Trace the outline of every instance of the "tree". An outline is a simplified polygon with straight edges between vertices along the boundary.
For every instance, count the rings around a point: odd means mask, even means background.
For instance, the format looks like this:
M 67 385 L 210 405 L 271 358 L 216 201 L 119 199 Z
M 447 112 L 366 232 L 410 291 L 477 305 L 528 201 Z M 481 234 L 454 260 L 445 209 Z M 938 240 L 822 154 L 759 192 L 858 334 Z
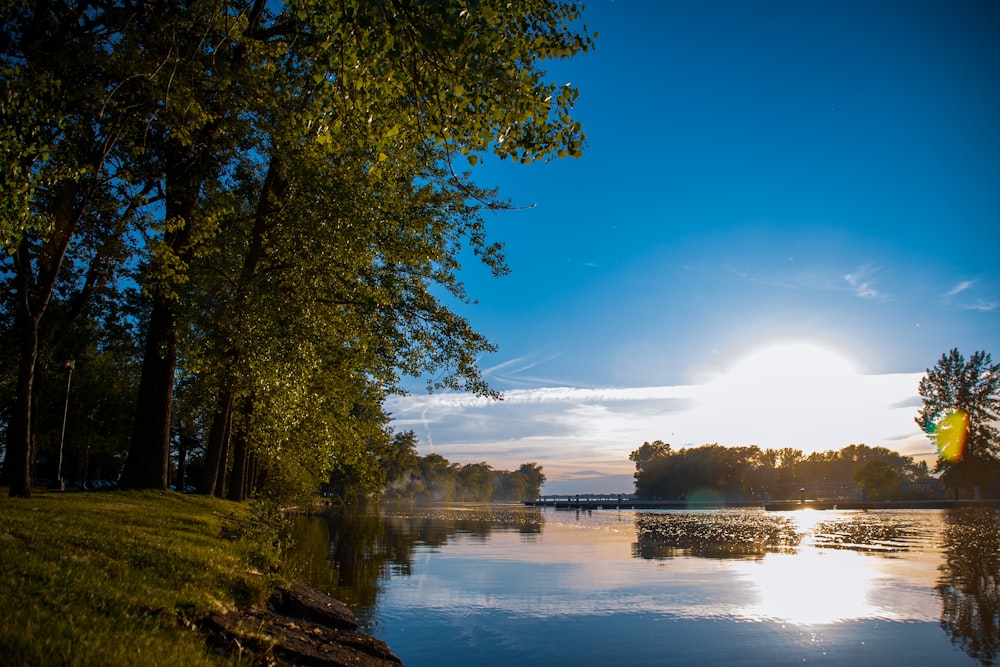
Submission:
M 967 361 L 957 349 L 953 349 L 941 357 L 933 369 L 929 368 L 917 387 L 924 404 L 915 420 L 937 446 L 939 455 L 936 471 L 942 472 L 942 482 L 957 493 L 960 488 L 979 488 L 996 480 L 1000 459 L 1000 433 L 994 425 L 1000 416 L 1000 364 L 994 364 L 989 353 L 977 350 Z
M 249 195 L 266 227 L 298 195 L 298 228 L 307 229 L 320 211 L 344 217 L 307 196 L 338 186 L 337 168 L 349 160 L 360 166 L 355 194 L 365 206 L 379 201 L 389 187 L 401 185 L 430 194 L 445 192 L 452 201 L 433 204 L 434 215 L 415 216 L 425 232 L 388 238 L 419 250 L 422 236 L 430 237 L 437 252 L 418 262 L 393 260 L 384 239 L 372 247 L 367 285 L 347 282 L 344 290 L 327 297 L 327 306 L 359 305 L 358 299 L 342 300 L 361 286 L 374 292 L 335 338 L 343 350 L 362 351 L 370 337 L 344 336 L 345 331 L 378 330 L 358 321 L 387 314 L 389 348 L 379 361 L 383 368 L 402 361 L 404 370 L 450 369 L 444 384 L 489 393 L 475 368 L 475 357 L 489 345 L 432 294 L 433 283 L 464 299 L 464 291 L 455 276 L 463 243 L 494 268 L 502 269 L 498 246 L 485 243 L 481 222 L 452 205 L 460 195 L 471 201 L 473 211 L 483 205 L 479 194 L 456 172 L 454 161 L 461 154 L 474 166 L 483 150 L 522 162 L 581 154 L 582 128 L 569 115 L 577 90 L 547 82 L 538 63 L 589 49 L 590 38 L 573 27 L 581 9 L 574 4 L 547 0 L 479 4 L 473 12 L 459 4 L 411 2 L 269 3 L 259 0 L 252 3 L 192 3 L 168 16 L 136 19 L 146 37 L 141 54 L 164 62 L 136 102 L 152 119 L 145 129 L 151 154 L 150 181 L 162 185 L 164 219 L 156 234 L 146 286 L 152 302 L 134 429 L 123 483 L 137 487 L 163 487 L 166 482 L 171 396 L 184 324 L 183 307 L 192 264 L 233 221 L 234 191 Z M 220 382 L 219 426 L 209 438 L 206 471 L 219 462 L 239 377 Z M 365 247 L 330 237 L 336 261 L 365 255 Z M 256 178 L 276 165 L 281 171 L 276 178 Z M 312 156 L 306 161 L 287 160 L 287 154 Z M 347 223 L 363 221 L 347 208 Z M 279 263 L 294 255 L 273 255 Z M 380 229 L 393 232 L 392 219 Z M 412 155 L 423 161 L 414 169 Z
M 109 279 L 124 257 L 129 223 L 140 215 L 146 194 L 122 178 L 122 143 L 134 111 L 119 105 L 118 85 L 127 83 L 111 74 L 122 62 L 117 58 L 126 41 L 127 12 L 111 10 L 105 3 L 7 3 L 2 4 L 0 50 L 0 166 L 5 176 L 0 187 L 0 273 L 13 298 L 9 313 L 17 341 L 16 390 L 7 425 L 7 449 L 4 468 L 12 496 L 30 496 L 30 472 L 36 419 L 32 412 L 39 399 L 39 380 L 47 361 L 43 343 L 54 335 L 45 325 L 47 311 L 59 291 L 68 303 L 69 318 L 60 336 L 79 314 L 101 282 Z
M 888 498 L 900 485 L 900 476 L 898 472 L 886 458 L 869 458 L 855 468 L 852 474 L 853 479 L 857 482 L 859 489 L 870 495 L 872 499 L 880 500 Z
M 540 497 L 541 488 L 547 478 L 542 471 L 542 467 L 535 462 L 529 462 L 520 465 L 518 472 L 524 483 L 524 495 L 518 499 L 527 500 L 531 500 Z
M 379 464 L 385 471 L 386 496 L 399 496 L 411 476 L 417 469 L 418 463 L 417 444 L 418 440 L 413 430 L 407 430 L 393 433 L 387 445 L 379 455 Z
M 418 495 L 418 499 L 422 500 L 445 501 L 455 500 L 455 495 L 457 479 L 457 467 L 450 464 L 445 458 L 438 454 L 432 453 L 420 459 L 419 468 L 420 477 L 423 482 L 422 495 Z
M 670 455 L 671 451 L 671 447 L 669 443 L 665 443 L 659 439 L 652 442 L 644 442 L 642 446 L 630 453 L 629 459 L 635 463 L 636 471 L 635 476 L 637 477 L 658 459 Z
M 588 50 L 591 43 L 576 3 L 553 0 L 463 3 L 332 1 L 200 0 L 149 6 L 98 0 L 88 3 L 0 3 L 0 168 L 0 238 L 5 316 L 5 363 L 19 372 L 3 386 L 7 444 L 5 470 L 18 470 L 14 495 L 29 494 L 34 422 L 46 355 L 43 314 L 58 299 L 70 314 L 124 265 L 141 290 L 144 309 L 129 320 L 142 328 L 144 345 L 123 486 L 164 489 L 169 481 L 171 436 L 193 429 L 171 423 L 175 389 L 187 393 L 181 404 L 199 414 L 197 429 L 205 446 L 201 490 L 239 497 L 258 475 L 274 481 L 280 474 L 323 476 L 335 461 L 368 478 L 373 469 L 363 456 L 379 438 L 385 415 L 377 408 L 405 375 L 431 377 L 434 385 L 493 395 L 475 361 L 493 346 L 448 304 L 470 302 L 458 275 L 463 257 L 478 257 L 496 276 L 507 272 L 501 245 L 487 239 L 482 211 L 507 207 L 493 192 L 475 186 L 467 170 L 487 154 L 524 163 L 580 155 L 585 135 L 571 114 L 577 90 L 548 80 L 542 64 Z

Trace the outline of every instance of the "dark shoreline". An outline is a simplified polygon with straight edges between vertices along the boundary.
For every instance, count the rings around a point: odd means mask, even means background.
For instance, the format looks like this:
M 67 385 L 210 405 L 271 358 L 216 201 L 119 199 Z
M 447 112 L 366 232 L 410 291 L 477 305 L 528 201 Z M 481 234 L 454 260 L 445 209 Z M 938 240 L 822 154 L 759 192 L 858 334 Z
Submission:
M 848 499 L 765 501 L 729 501 L 711 502 L 656 500 L 644 500 L 615 496 L 575 497 L 541 499 L 523 501 L 525 506 L 550 507 L 560 510 L 613 510 L 617 509 L 634 510 L 652 509 L 671 510 L 746 508 L 757 508 L 772 511 L 784 511 L 805 509 L 824 510 L 847 509 L 878 510 L 903 509 L 945 509 L 963 507 L 1000 507 L 1000 499 L 978 500 L 947 500 L 943 499 L 925 500 L 865 501 Z
M 195 627 L 203 633 L 213 650 L 221 655 L 236 656 L 251 663 L 271 667 L 310 665 L 314 667 L 402 667 L 402 662 L 383 641 L 359 631 L 356 618 L 347 606 L 305 582 L 301 581 L 274 592 L 265 608 L 253 608 L 210 614 L 196 623 Z

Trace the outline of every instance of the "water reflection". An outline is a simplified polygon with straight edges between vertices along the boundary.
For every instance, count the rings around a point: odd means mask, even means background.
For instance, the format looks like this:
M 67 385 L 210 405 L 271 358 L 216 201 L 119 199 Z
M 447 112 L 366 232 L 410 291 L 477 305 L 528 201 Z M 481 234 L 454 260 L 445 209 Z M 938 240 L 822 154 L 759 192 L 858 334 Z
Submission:
M 295 548 L 288 558 L 288 568 L 298 576 L 309 581 L 320 589 L 335 595 L 346 603 L 359 615 L 369 613 L 375 606 L 379 592 L 378 582 L 392 573 L 406 576 L 410 571 L 410 549 L 406 543 L 406 537 L 390 529 L 378 513 L 341 512 L 336 514 L 296 517 L 293 526 Z
M 843 549 L 862 552 L 892 553 L 908 550 L 913 544 L 921 541 L 922 531 L 928 527 L 927 523 L 918 523 L 899 513 L 889 512 L 855 512 L 846 517 L 837 517 L 817 522 L 812 533 L 812 541 L 815 546 L 830 549 Z
M 941 565 L 941 576 L 935 590 L 941 601 L 941 626 L 949 635 L 952 641 L 970 656 L 986 665 L 993 665 L 1000 650 L 1000 513 L 996 509 L 970 508 L 950 511 L 946 516 L 944 535 L 945 562 Z
M 790 517 L 759 511 L 705 511 L 691 512 L 640 513 L 635 518 L 637 541 L 633 547 L 633 555 L 647 559 L 659 559 L 685 555 L 719 558 L 761 557 L 768 552 L 791 549 L 798 545 L 800 537 Z
M 910 619 L 914 611 L 877 603 L 875 593 L 883 577 L 867 554 L 887 556 L 918 546 L 928 546 L 935 532 L 931 522 L 918 523 L 911 513 L 827 512 L 805 510 L 776 513 L 748 510 L 709 512 L 672 512 L 636 515 L 637 542 L 632 546 L 634 556 L 650 559 L 667 559 L 683 556 L 736 559 L 753 563 L 731 565 L 741 580 L 753 590 L 752 601 L 740 609 L 740 614 L 755 620 L 771 619 L 794 624 L 813 625 L 868 618 Z
M 794 554 L 772 554 L 743 572 L 757 592 L 756 600 L 741 611 L 752 620 L 772 620 L 801 625 L 819 625 L 858 619 L 895 617 L 890 611 L 872 603 L 870 594 L 879 575 L 867 565 L 862 555 L 851 552 L 828 553 L 806 548 L 803 552 Z
M 288 558 L 289 570 L 319 588 L 342 600 L 362 619 L 370 617 L 375 608 L 382 581 L 392 576 L 408 577 L 412 574 L 414 552 L 419 548 L 434 550 L 442 548 L 459 535 L 474 541 L 486 542 L 494 530 L 519 531 L 523 541 L 529 541 L 542 532 L 541 509 L 512 505 L 457 505 L 425 506 L 387 504 L 377 510 L 332 509 L 322 514 L 295 517 L 293 524 L 294 549 Z
M 389 506 L 370 513 L 351 512 L 297 521 L 298 548 L 291 559 L 301 575 L 349 604 L 367 629 L 380 633 L 400 652 L 411 642 L 416 655 L 434 656 L 449 640 L 466 644 L 448 651 L 472 651 L 482 632 L 510 643 L 511 660 L 527 659 L 529 635 L 546 646 L 552 632 L 628 623 L 685 622 L 711 635 L 714 622 L 740 622 L 740 631 L 762 639 L 771 655 L 788 657 L 796 644 L 787 644 L 786 626 L 833 642 L 844 652 L 865 633 L 888 651 L 905 650 L 912 656 L 937 655 L 939 664 L 994 663 L 1000 650 L 1000 511 L 721 511 L 661 512 L 599 511 L 583 515 L 515 506 L 451 505 L 447 506 Z M 921 635 L 919 642 L 895 638 L 907 628 Z M 590 641 L 585 631 L 560 643 Z

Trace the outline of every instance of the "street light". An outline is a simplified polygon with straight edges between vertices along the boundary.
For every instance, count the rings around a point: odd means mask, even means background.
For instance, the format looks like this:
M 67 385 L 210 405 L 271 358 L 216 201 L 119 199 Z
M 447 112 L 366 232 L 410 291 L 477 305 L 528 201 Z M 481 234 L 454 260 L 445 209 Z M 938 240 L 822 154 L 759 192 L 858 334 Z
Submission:
M 66 390 L 66 394 L 64 406 L 64 410 L 57 462 L 57 473 L 56 488 L 61 491 L 65 490 L 65 485 L 62 476 L 62 471 L 63 451 L 68 409 L 70 386 L 72 374 L 75 367 L 75 360 L 69 357 L 64 364 L 64 368 L 67 377 Z

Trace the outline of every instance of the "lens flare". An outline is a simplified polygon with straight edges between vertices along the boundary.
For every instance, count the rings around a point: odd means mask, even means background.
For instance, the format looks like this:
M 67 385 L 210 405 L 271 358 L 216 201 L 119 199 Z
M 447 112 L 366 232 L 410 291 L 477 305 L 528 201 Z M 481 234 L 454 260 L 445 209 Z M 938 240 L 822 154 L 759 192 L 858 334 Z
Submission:
M 964 456 L 969 430 L 969 416 L 966 411 L 959 409 L 945 415 L 935 424 L 934 435 L 938 450 L 941 458 L 950 462 L 960 462 Z

